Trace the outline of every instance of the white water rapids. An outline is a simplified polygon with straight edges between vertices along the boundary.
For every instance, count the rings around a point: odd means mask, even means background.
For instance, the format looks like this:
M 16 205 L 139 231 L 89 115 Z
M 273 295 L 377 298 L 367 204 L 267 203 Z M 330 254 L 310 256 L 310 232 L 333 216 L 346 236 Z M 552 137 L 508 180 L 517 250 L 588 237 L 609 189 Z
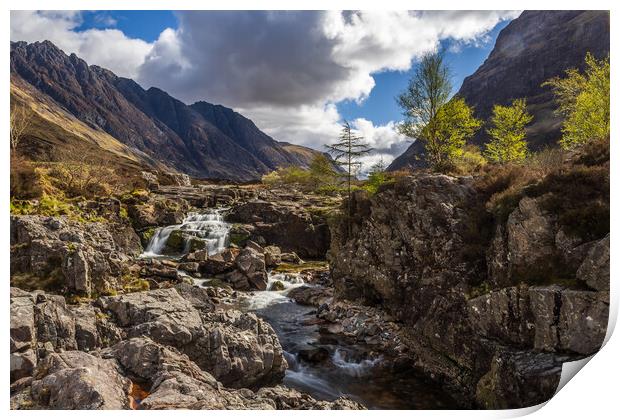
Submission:
M 188 252 L 189 243 L 188 239 L 193 237 L 201 240 L 205 242 L 208 254 L 212 255 L 222 251 L 226 248 L 228 240 L 228 234 L 230 230 L 230 225 L 223 220 L 222 209 L 212 209 L 204 213 L 189 213 L 181 224 L 168 226 L 157 229 L 151 239 L 142 256 L 145 257 L 155 257 L 164 256 L 164 251 L 171 234 L 175 231 L 181 231 L 184 237 L 185 248 L 183 254 Z

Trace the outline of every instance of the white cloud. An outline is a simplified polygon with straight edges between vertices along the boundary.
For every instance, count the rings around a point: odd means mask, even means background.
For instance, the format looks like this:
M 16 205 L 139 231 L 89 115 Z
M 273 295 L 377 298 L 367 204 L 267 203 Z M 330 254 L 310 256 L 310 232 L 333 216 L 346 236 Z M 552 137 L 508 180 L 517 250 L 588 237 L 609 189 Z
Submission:
M 203 100 L 232 107 L 255 121 L 256 125 L 275 138 L 320 149 L 339 135 L 341 118 L 335 104 L 345 99 L 363 102 L 375 86 L 373 75 L 383 71 L 408 71 L 415 60 L 427 52 L 435 50 L 443 39 L 450 39 L 457 45 L 484 43 L 488 32 L 500 21 L 516 17 L 516 12 L 490 11 L 432 11 L 280 12 L 258 11 L 212 12 L 186 11 L 177 13 L 179 24 L 177 29 L 165 29 L 154 43 L 129 38 L 117 29 L 92 29 L 76 33 L 81 21 L 80 13 L 71 12 L 11 12 L 11 39 L 31 41 L 49 39 L 68 53 L 74 52 L 91 64 L 106 67 L 120 75 L 134 78 L 146 88 L 156 86 L 188 103 Z M 406 139 L 395 131 L 395 121 L 378 127 L 364 118 L 351 122 L 376 149 L 375 156 L 367 158 L 370 164 L 380 153 L 390 160 L 407 147 Z
M 80 13 L 71 11 L 52 12 L 46 11 L 11 11 L 11 40 L 32 42 L 36 41 L 49 40 L 68 54 L 75 53 L 90 64 L 95 64 L 109 69 L 121 76 L 134 78 L 138 76 L 138 71 L 148 53 L 152 50 L 152 45 L 142 40 L 128 38 L 122 31 L 115 29 L 93 29 L 77 32 L 76 30 L 82 22 Z

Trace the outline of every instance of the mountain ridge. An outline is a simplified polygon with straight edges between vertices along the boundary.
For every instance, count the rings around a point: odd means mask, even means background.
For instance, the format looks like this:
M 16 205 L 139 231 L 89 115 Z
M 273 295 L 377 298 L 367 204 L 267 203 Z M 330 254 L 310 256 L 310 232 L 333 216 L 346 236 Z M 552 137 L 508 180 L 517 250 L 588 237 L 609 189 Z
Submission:
M 493 49 L 487 58 L 472 75 L 465 78 L 456 96 L 461 97 L 473 108 L 475 117 L 486 121 L 491 114 L 493 105 L 509 105 L 514 99 L 526 98 L 529 112 L 534 116 L 533 122 L 526 128 L 528 147 L 535 152 L 556 143 L 560 137 L 562 118 L 554 113 L 556 107 L 550 87 L 540 87 L 543 82 L 557 76 L 563 76 L 565 71 L 571 68 L 584 69 L 586 52 L 590 52 L 600 60 L 610 53 L 609 11 L 558 11 L 525 11 L 500 31 Z M 407 150 L 393 161 L 387 170 L 426 168 L 424 144 L 416 140 Z M 482 146 L 489 140 L 484 126 L 472 139 L 473 145 Z
M 144 89 L 134 80 L 117 76 L 111 71 L 96 65 L 89 65 L 75 54 L 67 55 L 50 41 L 28 43 L 22 42 L 11 42 L 11 79 L 18 77 L 38 91 L 50 98 L 76 118 L 94 129 L 104 131 L 127 146 L 178 171 L 197 178 L 247 181 L 259 179 L 264 174 L 283 166 L 308 166 L 311 157 L 320 152 L 310 149 L 302 154 L 292 150 L 264 133 L 250 120 L 231 109 L 203 101 L 188 105 L 156 87 Z

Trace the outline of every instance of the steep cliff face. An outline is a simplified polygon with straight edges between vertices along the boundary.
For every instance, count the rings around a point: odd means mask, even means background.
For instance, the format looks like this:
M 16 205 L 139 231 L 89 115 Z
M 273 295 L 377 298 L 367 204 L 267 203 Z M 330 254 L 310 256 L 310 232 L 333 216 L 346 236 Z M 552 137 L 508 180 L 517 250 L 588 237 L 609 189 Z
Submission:
M 567 69 L 574 68 L 583 69 L 585 56 L 588 51 L 598 58 L 608 56 L 610 49 L 610 32 L 609 11 L 525 11 L 501 31 L 489 56 L 476 72 L 465 79 L 457 95 L 463 97 L 469 105 L 474 107 L 476 117 L 485 120 L 490 116 L 494 104 L 507 105 L 517 98 L 526 98 L 529 112 L 535 117 L 527 130 L 527 139 L 530 149 L 537 150 L 551 144 L 555 144 L 560 136 L 561 118 L 553 113 L 556 107 L 550 89 L 540 85 L 554 76 L 562 76 Z M 390 166 L 390 170 L 421 167 L 425 165 L 422 144 L 416 142 Z M 487 141 L 486 131 L 482 128 L 474 139 L 474 143 L 481 145 Z
M 337 298 L 382 307 L 403 323 L 407 332 L 406 342 L 415 366 L 440 381 L 464 403 L 489 408 L 513 408 L 533 405 L 549 399 L 555 391 L 560 375 L 562 362 L 592 354 L 598 350 L 605 336 L 609 304 L 609 213 L 597 211 L 587 203 L 609 203 L 609 180 L 608 163 L 585 164 L 572 156 L 561 168 L 512 197 L 506 211 L 509 216 L 493 215 L 485 209 L 489 195 L 480 179 L 468 177 L 458 178 L 434 174 L 421 174 L 400 179 L 370 198 L 360 191 L 353 198 L 354 218 L 350 231 L 344 222 L 333 224 L 330 262 Z M 582 201 L 572 199 L 570 189 L 591 190 L 593 194 Z M 586 212 L 598 221 L 588 229 Z M 589 189 L 589 179 L 602 187 Z M 571 195 L 570 203 L 561 198 Z
M 132 80 L 119 77 L 107 70 L 96 66 L 90 66 L 74 54 L 68 56 L 49 41 L 28 44 L 21 42 L 11 44 L 11 76 L 15 84 L 27 85 L 42 98 L 59 105 L 83 123 L 113 137 L 139 154 L 143 154 L 152 161 L 161 162 L 177 170 L 199 178 L 214 178 L 244 181 L 259 179 L 262 175 L 282 166 L 298 165 L 306 166 L 317 152 L 304 147 L 301 152 L 285 147 L 258 129 L 253 122 L 230 109 L 202 102 L 189 106 L 156 88 L 145 90 Z

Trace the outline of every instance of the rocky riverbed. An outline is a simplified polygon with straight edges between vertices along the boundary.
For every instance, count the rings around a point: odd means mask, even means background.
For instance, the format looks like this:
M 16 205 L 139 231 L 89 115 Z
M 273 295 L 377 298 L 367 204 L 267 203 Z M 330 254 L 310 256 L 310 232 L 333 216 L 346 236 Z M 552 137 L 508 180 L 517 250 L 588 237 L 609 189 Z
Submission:
M 471 245 L 481 194 L 472 179 L 423 174 L 401 180 L 370 198 L 358 193 L 354 198 L 355 219 L 349 230 L 338 217 L 328 220 L 340 203 L 332 198 L 252 186 L 169 186 L 86 204 L 102 216 L 96 221 L 75 220 L 68 217 L 11 216 L 11 404 L 13 408 L 75 408 L 308 409 L 522 407 L 547 400 L 555 390 L 563 362 L 590 355 L 600 347 L 606 328 L 609 299 L 609 235 L 587 241 L 566 234 L 557 216 L 545 209 L 538 198 L 524 197 L 505 221 L 496 222 L 489 237 Z M 555 261 L 545 272 L 561 272 L 572 281 L 531 280 L 543 274 L 524 268 L 541 266 L 540 261 Z

